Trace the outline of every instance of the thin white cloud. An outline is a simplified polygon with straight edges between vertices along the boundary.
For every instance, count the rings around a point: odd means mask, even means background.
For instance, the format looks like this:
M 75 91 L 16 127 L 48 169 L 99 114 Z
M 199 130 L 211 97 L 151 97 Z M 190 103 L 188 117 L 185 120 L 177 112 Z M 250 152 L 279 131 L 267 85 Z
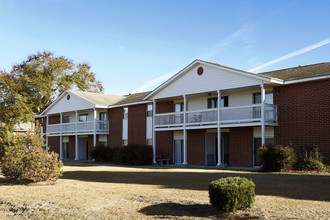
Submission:
M 252 72 L 253 72 L 264 68 L 287 59 L 294 57 L 298 55 L 302 54 L 320 47 L 326 45 L 330 43 L 330 38 L 328 38 L 324 40 L 317 43 L 304 48 L 291 53 L 278 58 L 274 60 L 268 62 L 262 65 L 256 67 L 249 70 L 247 71 Z
M 179 70 L 175 71 L 174 71 L 153 79 L 146 82 L 132 92 L 132 93 L 136 93 L 148 91 L 152 90 L 158 86 L 162 83 L 164 82 L 178 72 Z

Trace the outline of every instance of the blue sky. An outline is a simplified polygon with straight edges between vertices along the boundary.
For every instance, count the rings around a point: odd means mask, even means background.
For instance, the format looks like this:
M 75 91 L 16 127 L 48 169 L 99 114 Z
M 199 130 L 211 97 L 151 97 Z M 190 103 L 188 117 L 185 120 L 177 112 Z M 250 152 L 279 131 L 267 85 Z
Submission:
M 196 59 L 201 59 L 244 70 L 250 70 L 289 54 L 294 53 L 291 57 L 284 57 L 281 61 L 253 72 L 259 72 L 330 61 L 330 1 L 301 1 L 253 1 L 189 0 L 119 1 L 47 0 L 30 1 L 2 0 L 0 3 L 0 68 L 9 71 L 11 66 L 25 59 L 27 55 L 44 50 L 48 50 L 67 57 L 77 62 L 86 62 L 90 64 L 98 80 L 102 81 L 105 88 L 105 93 L 121 95 L 151 89 L 172 74 L 178 71 Z

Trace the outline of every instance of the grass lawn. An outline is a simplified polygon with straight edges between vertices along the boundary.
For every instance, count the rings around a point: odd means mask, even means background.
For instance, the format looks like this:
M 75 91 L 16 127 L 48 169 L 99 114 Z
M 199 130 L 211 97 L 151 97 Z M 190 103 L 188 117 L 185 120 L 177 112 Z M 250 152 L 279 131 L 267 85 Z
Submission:
M 209 169 L 198 169 L 158 167 L 134 167 L 116 166 L 104 164 L 93 164 L 70 162 L 66 162 L 64 168 L 65 174 L 54 184 L 47 184 L 43 183 L 24 185 L 20 185 L 7 180 L 0 174 L 0 219 L 96 219 L 151 219 L 155 218 L 192 219 L 214 219 L 219 218 L 240 219 L 328 219 L 330 215 L 330 174 L 305 174 L 277 173 L 273 174 L 253 172 Z M 232 213 L 219 213 L 209 203 L 207 187 L 209 182 L 216 179 L 229 176 L 239 176 L 253 179 L 256 185 L 256 200 L 253 208 Z

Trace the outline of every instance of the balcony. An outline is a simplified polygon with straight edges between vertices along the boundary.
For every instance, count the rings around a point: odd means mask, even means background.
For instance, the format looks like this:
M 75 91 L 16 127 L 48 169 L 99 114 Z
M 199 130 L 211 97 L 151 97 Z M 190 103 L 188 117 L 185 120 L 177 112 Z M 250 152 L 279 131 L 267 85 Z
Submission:
M 95 128 L 94 130 L 94 121 L 80 122 L 67 123 L 57 124 L 49 124 L 47 127 L 47 131 L 50 135 L 59 134 L 77 134 L 75 133 L 82 134 L 93 134 L 95 130 L 97 134 L 108 134 L 109 132 L 109 121 L 105 121 L 97 120 L 95 122 L 96 126 L 96 130 Z
M 226 107 L 220 108 L 220 121 L 221 127 L 240 126 L 258 125 L 262 123 L 261 114 L 261 104 L 256 104 L 250 106 L 230 107 Z M 218 109 L 205 109 L 207 110 L 191 111 L 186 111 L 186 127 L 205 126 L 217 126 L 218 122 Z M 184 123 L 184 112 L 172 112 L 170 113 L 155 114 L 155 128 L 171 128 L 183 127 Z M 265 125 L 277 125 L 277 105 L 265 104 Z

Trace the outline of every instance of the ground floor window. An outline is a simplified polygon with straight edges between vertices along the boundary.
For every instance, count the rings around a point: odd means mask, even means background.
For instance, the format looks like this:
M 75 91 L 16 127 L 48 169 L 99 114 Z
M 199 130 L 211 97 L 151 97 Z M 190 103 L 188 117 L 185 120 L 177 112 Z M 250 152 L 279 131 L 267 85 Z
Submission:
M 68 157 L 68 152 L 69 148 L 68 144 L 70 143 L 67 142 L 63 142 L 62 145 L 62 157 L 63 159 L 67 159 Z
M 99 141 L 99 146 L 101 146 L 106 147 L 107 145 L 107 141 Z
M 260 163 L 257 158 L 257 151 L 262 145 L 262 143 L 261 138 L 254 138 L 254 144 L 253 142 L 254 150 L 254 166 L 260 166 Z M 274 138 L 265 138 L 265 144 L 268 145 L 274 145 Z
M 128 144 L 128 140 L 127 139 L 123 139 L 122 141 L 122 145 L 125 146 L 129 145 Z
M 151 139 L 146 139 L 146 145 L 152 146 L 153 144 L 153 140 Z

